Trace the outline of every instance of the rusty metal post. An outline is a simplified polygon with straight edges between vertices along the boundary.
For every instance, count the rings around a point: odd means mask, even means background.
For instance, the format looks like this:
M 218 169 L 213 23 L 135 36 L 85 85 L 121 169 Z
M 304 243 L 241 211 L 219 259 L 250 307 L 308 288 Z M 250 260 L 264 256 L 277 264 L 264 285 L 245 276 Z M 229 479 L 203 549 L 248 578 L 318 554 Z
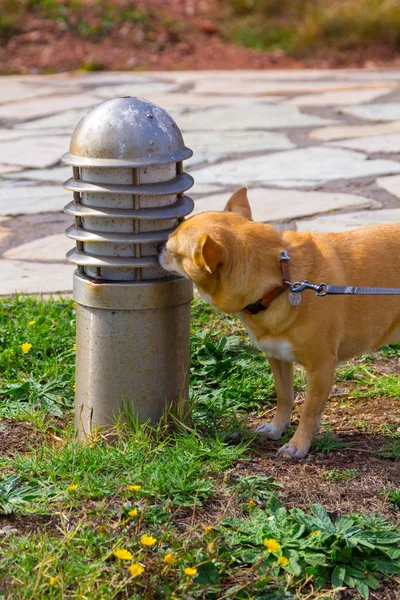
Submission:
M 103 102 L 88 112 L 78 124 L 71 139 L 70 152 L 63 156 L 63 162 L 73 167 L 73 176 L 63 186 L 73 192 L 73 201 L 63 209 L 75 218 L 75 224 L 67 229 L 66 235 L 76 241 L 76 247 L 67 253 L 67 258 L 78 266 L 74 276 L 74 298 L 77 304 L 77 317 L 75 423 L 79 439 L 84 439 L 98 429 L 109 430 L 126 409 L 141 421 L 159 421 L 172 404 L 180 411 L 187 400 L 188 388 L 190 303 L 192 297 L 192 286 L 186 279 L 171 276 L 159 266 L 156 248 L 193 208 L 193 200 L 184 194 L 193 184 L 192 177 L 183 172 L 182 161 L 193 154 L 186 146 L 176 123 L 163 109 L 143 99 L 126 97 Z

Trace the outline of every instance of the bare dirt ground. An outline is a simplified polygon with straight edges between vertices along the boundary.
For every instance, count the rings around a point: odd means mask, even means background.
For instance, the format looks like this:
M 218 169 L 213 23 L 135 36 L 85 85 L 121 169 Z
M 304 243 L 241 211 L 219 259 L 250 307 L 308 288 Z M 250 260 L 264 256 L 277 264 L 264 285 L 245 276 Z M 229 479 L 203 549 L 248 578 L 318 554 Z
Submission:
M 214 69 L 316 68 L 396 66 L 400 64 L 400 57 L 383 44 L 375 45 L 363 50 L 335 51 L 325 49 L 305 59 L 299 59 L 288 56 L 281 50 L 273 52 L 261 52 L 224 42 L 219 29 L 221 14 L 220 3 L 210 0 L 150 0 L 134 3 L 136 13 L 126 9 L 133 5 L 125 0 L 113 0 L 113 10 L 99 2 L 95 4 L 84 0 L 76 7 L 68 7 L 65 13 L 58 8 L 60 3 L 50 0 L 46 11 L 39 7 L 39 2 L 32 2 L 30 8 L 15 18 L 15 23 L 0 35 L 0 73 L 49 73 L 84 68 L 88 70 L 147 70 Z

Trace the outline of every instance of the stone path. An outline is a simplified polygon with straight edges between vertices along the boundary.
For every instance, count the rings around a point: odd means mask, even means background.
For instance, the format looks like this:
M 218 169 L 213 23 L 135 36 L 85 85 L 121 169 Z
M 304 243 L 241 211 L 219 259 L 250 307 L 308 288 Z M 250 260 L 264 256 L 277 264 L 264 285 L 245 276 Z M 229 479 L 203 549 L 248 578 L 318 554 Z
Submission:
M 60 185 L 72 174 L 70 168 L 62 166 L 59 158 L 67 151 L 73 129 L 86 111 L 103 100 L 117 96 L 134 95 L 144 97 L 167 109 L 176 120 L 195 156 L 186 163 L 196 182 L 191 194 L 196 202 L 195 211 L 222 209 L 230 195 L 237 187 L 247 185 L 255 219 L 272 223 L 280 229 L 339 231 L 376 223 L 400 221 L 400 70 L 368 71 L 356 70 L 308 71 L 239 71 L 65 74 L 50 76 L 0 77 L 0 296 L 17 292 L 42 293 L 71 292 L 73 267 L 64 258 L 71 245 L 63 233 L 72 220 L 61 209 L 72 198 Z

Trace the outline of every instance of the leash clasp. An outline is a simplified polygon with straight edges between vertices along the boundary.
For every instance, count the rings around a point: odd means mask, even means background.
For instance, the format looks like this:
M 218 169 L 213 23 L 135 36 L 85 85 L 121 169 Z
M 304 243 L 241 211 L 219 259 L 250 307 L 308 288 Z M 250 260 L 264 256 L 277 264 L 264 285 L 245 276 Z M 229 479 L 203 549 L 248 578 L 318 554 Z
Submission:
M 290 291 L 293 293 L 299 293 L 307 289 L 315 290 L 317 296 L 326 296 L 327 283 L 316 284 L 312 284 L 305 280 L 302 282 L 298 281 L 290 284 Z

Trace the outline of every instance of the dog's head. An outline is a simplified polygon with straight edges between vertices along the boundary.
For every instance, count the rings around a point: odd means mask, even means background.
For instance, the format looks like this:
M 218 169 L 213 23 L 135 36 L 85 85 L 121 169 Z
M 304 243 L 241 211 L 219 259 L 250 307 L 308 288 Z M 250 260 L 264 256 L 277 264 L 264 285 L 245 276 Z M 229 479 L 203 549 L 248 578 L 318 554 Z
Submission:
M 161 266 L 167 271 L 181 275 L 193 281 L 201 296 L 222 312 L 233 313 L 240 311 L 249 303 L 257 300 L 274 273 L 273 266 L 279 268 L 279 249 L 281 245 L 281 237 L 272 227 L 253 222 L 246 188 L 241 188 L 233 194 L 223 212 L 207 212 L 196 215 L 183 222 L 169 237 L 165 245 L 160 248 L 159 259 Z M 271 267 L 269 274 L 264 276 L 265 267 Z

